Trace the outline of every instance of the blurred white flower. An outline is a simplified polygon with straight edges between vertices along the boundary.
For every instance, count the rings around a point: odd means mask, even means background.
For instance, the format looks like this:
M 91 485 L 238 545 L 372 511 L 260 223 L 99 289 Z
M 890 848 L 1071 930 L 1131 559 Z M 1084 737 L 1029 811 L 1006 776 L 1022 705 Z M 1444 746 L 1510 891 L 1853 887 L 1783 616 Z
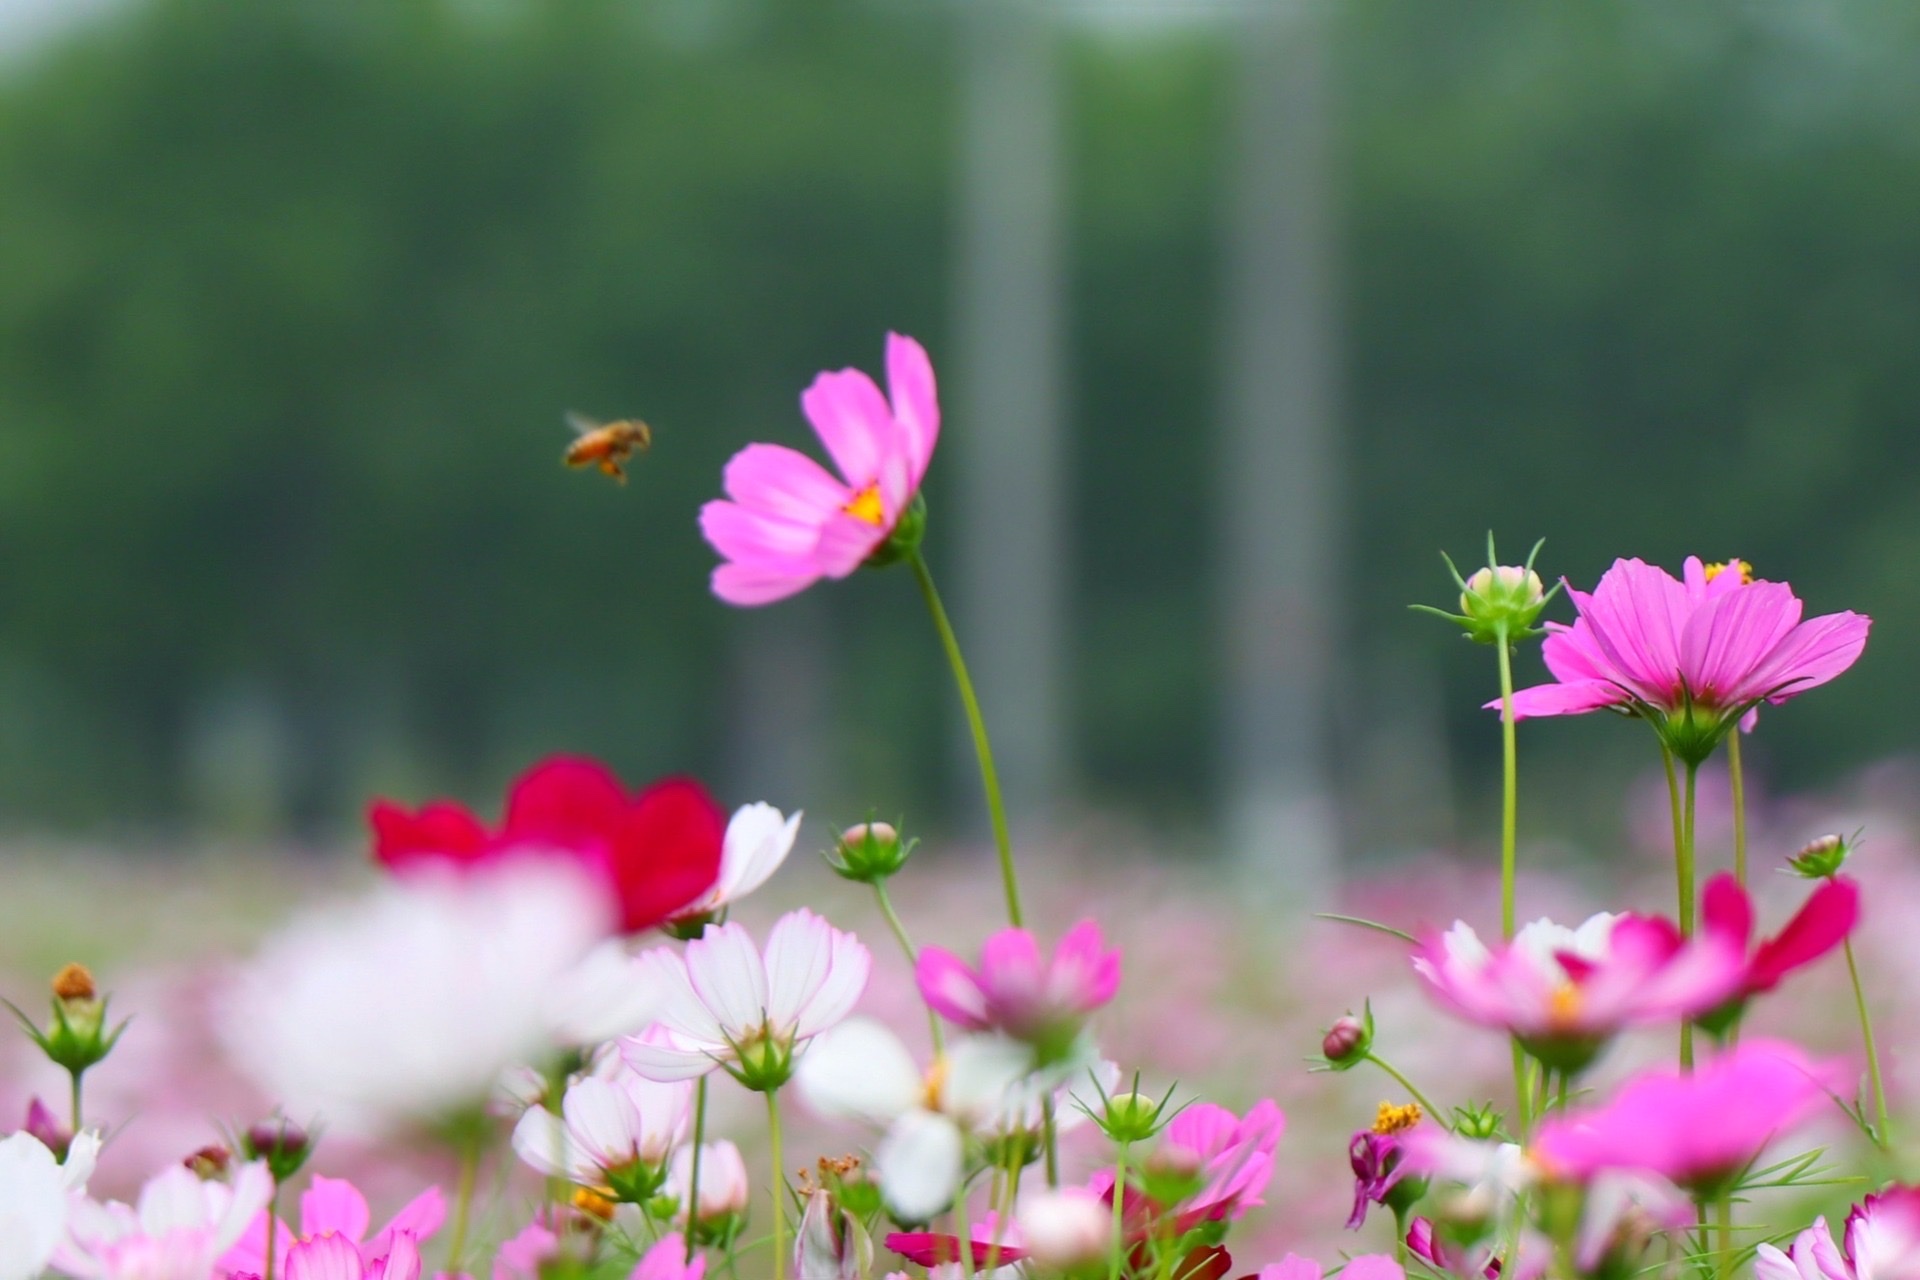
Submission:
M 563 1097 L 560 1117 L 539 1106 L 525 1111 L 514 1131 L 511 1145 L 524 1162 L 539 1172 L 583 1185 L 612 1188 L 620 1200 L 636 1202 L 654 1194 L 665 1176 L 667 1161 L 675 1145 L 683 1140 L 689 1119 L 692 1085 L 654 1082 L 624 1069 L 605 1079 L 590 1075 L 571 1084 Z
M 627 951 L 623 941 L 611 938 L 592 949 L 553 992 L 552 1011 L 556 1037 L 562 1043 L 579 1049 L 595 1046 L 642 1030 L 658 1016 L 661 991 L 650 978 L 651 968 Z
M 1108 1257 L 1114 1230 L 1112 1207 L 1103 1197 L 1087 1187 L 1064 1187 L 1035 1192 L 1021 1198 L 1017 1218 L 1022 1238 L 1032 1258 L 1046 1266 L 1069 1272 Z
M 145 1183 L 134 1208 L 115 1201 L 103 1204 L 78 1196 L 73 1197 L 67 1237 L 54 1253 L 53 1268 L 80 1280 L 208 1280 L 219 1258 L 241 1238 L 250 1222 L 266 1207 L 273 1191 L 273 1179 L 263 1161 L 237 1167 L 231 1183 L 205 1182 L 182 1165 L 171 1166 Z
M 683 955 L 662 947 L 647 956 L 665 993 L 659 1026 L 664 1034 L 623 1041 L 623 1053 L 636 1071 L 655 1080 L 693 1079 L 722 1066 L 749 1088 L 765 1091 L 779 1088 L 792 1074 L 794 1057 L 816 1035 L 843 1020 L 865 989 L 871 966 L 870 952 L 854 937 L 803 908 L 779 919 L 769 934 L 764 955 L 738 923 L 708 928 L 702 937 L 688 944 Z
M 233 1057 L 282 1105 L 347 1128 L 376 1129 L 411 1120 L 433 1120 L 484 1102 L 504 1072 L 516 1063 L 544 1061 L 555 1049 L 557 999 L 611 924 L 608 901 L 586 874 L 559 860 L 511 860 L 459 876 L 419 874 L 382 885 L 364 900 L 311 912 L 272 938 L 240 977 L 221 1010 L 219 1030 Z
M 719 877 L 708 892 L 675 914 L 675 919 L 684 920 L 718 912 L 761 886 L 785 862 L 795 842 L 803 814 L 798 811 L 788 817 L 769 804 L 753 803 L 736 810 L 726 827 Z
M 83 1189 L 92 1171 L 99 1147 L 98 1136 L 88 1130 L 74 1137 L 63 1165 L 38 1138 L 21 1131 L 0 1141 L 0 1280 L 27 1280 L 42 1273 L 66 1230 L 71 1192 Z

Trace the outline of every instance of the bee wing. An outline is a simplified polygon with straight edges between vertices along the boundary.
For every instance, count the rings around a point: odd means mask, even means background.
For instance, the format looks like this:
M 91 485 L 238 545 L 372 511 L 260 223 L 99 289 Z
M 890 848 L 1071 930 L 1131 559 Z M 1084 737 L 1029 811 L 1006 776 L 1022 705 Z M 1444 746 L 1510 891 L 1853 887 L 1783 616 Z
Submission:
M 600 429 L 603 424 L 594 419 L 574 411 L 569 411 L 564 415 L 567 423 L 577 436 L 583 436 L 588 435 Z

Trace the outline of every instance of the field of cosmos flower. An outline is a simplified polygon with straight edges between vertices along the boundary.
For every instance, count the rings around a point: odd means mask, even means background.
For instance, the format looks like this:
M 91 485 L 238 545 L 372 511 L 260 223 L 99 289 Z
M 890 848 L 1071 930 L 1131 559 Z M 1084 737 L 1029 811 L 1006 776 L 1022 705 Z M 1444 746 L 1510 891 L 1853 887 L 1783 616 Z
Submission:
M 1920 1186 L 1905 1185 L 1920 1136 L 1908 1047 L 1919 1036 L 1920 880 L 1910 869 L 1920 824 L 1898 772 L 1873 773 L 1835 797 L 1766 796 L 1743 774 L 1740 743 L 1849 670 L 1869 642 L 1869 618 L 1849 611 L 1806 617 L 1794 588 L 1737 559 L 1658 566 L 1624 555 L 1594 583 L 1554 582 L 1539 559 L 1459 568 L 1436 584 L 1432 643 L 1480 645 L 1487 670 L 1486 730 L 1503 748 L 1499 862 L 1414 862 L 1346 887 L 1338 916 L 1284 921 L 1124 850 L 1028 847 L 1006 819 L 986 724 L 922 547 L 941 532 L 919 489 L 939 457 L 941 414 L 933 360 L 915 339 L 888 334 L 879 379 L 856 367 L 820 374 L 799 400 L 825 457 L 744 441 L 696 519 L 715 553 L 713 608 L 765 608 L 872 567 L 924 606 L 972 733 L 992 854 L 944 857 L 881 817 L 833 832 L 763 802 L 727 809 L 695 778 L 629 779 L 582 755 L 532 760 L 490 813 L 428 796 L 368 797 L 362 876 L 232 866 L 122 873 L 124 916 L 95 912 L 99 948 L 53 974 L 6 976 L 19 1026 L 0 1059 L 9 1136 L 0 1141 L 0 1280 L 414 1280 L 418 1277 L 845 1280 L 861 1277 L 1131 1280 L 1634 1276 L 1868 1280 L 1920 1275 Z M 1657 785 L 1647 846 L 1581 877 L 1529 866 L 1516 838 L 1529 718 L 1579 715 L 1633 720 Z M 75 912 L 73 889 L 20 873 L 9 889 L 16 920 Z M 613 473 L 644 437 L 583 438 L 575 459 Z M 244 902 L 264 933 L 221 926 Z

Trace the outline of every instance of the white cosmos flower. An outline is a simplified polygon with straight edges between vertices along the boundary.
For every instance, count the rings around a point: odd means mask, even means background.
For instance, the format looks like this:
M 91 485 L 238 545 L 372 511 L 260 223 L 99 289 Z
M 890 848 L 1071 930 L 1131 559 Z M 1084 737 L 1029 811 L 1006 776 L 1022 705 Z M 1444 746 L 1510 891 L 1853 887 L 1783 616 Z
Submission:
M 750 1183 L 742 1155 L 734 1142 L 723 1140 L 701 1144 L 697 1210 L 697 1222 L 704 1224 L 715 1219 L 747 1212 L 750 1195 Z M 684 1225 L 689 1206 L 688 1188 L 692 1174 L 692 1148 L 688 1145 L 675 1153 L 663 1192 L 678 1202 L 679 1221 Z
M 684 920 L 715 913 L 761 886 L 785 862 L 795 842 L 803 814 L 799 811 L 784 817 L 778 809 L 766 803 L 752 803 L 734 811 L 726 829 L 719 875 L 709 892 L 675 914 L 675 919 Z
M 219 1258 L 236 1244 L 254 1218 L 268 1205 L 274 1183 L 265 1163 L 256 1161 L 236 1168 L 231 1184 L 204 1181 L 183 1166 L 175 1165 L 152 1178 L 143 1187 L 135 1207 L 115 1202 L 101 1204 L 76 1195 L 72 1200 L 68 1235 L 55 1252 L 53 1267 L 80 1280 L 208 1280 Z
M 513 1132 L 512 1147 L 525 1163 L 541 1173 L 584 1185 L 612 1187 L 624 1199 L 640 1199 L 657 1189 L 671 1151 L 686 1135 L 693 1087 L 687 1083 L 659 1083 L 621 1069 L 608 1078 L 590 1076 L 574 1081 L 563 1097 L 560 1117 L 540 1106 L 527 1109 Z
M 556 1048 L 557 994 L 573 981 L 583 960 L 611 925 L 606 897 L 578 868 L 556 859 L 509 861 L 455 877 L 420 874 L 384 884 L 362 901 L 320 909 L 297 920 L 273 939 L 244 971 L 221 1012 L 220 1031 L 233 1056 L 281 1104 L 349 1129 L 379 1129 L 409 1120 L 432 1119 L 484 1101 L 505 1070 L 516 1063 L 545 1060 Z
M 1023 1106 L 1033 1058 L 1031 1047 L 1002 1037 L 985 1035 L 956 1039 L 936 1068 L 923 1074 L 900 1038 L 878 1021 L 852 1018 L 818 1039 L 800 1065 L 796 1083 L 810 1106 L 829 1117 L 861 1120 L 886 1130 L 874 1153 L 875 1173 L 890 1208 L 904 1221 L 925 1222 L 951 1204 L 964 1172 L 966 1135 L 1004 1124 L 1010 1098 Z
M 100 1145 L 98 1135 L 88 1130 L 74 1137 L 63 1165 L 40 1140 L 22 1130 L 0 1141 L 0 1280 L 27 1280 L 43 1272 L 67 1228 L 70 1194 L 83 1188 L 91 1174 Z
M 642 1075 L 661 1081 L 692 1079 L 723 1066 L 751 1089 L 775 1090 L 791 1076 L 794 1057 L 816 1035 L 843 1020 L 865 989 L 871 966 L 870 952 L 852 934 L 836 929 L 805 908 L 781 918 L 769 932 L 764 955 L 741 925 L 711 926 L 681 954 L 663 947 L 646 956 L 664 993 L 657 1034 L 621 1042 L 627 1061 Z
M 557 1038 L 564 1044 L 584 1049 L 641 1031 L 658 1016 L 661 992 L 651 981 L 651 968 L 629 953 L 621 939 L 608 939 L 587 954 L 553 993 L 552 1014 Z

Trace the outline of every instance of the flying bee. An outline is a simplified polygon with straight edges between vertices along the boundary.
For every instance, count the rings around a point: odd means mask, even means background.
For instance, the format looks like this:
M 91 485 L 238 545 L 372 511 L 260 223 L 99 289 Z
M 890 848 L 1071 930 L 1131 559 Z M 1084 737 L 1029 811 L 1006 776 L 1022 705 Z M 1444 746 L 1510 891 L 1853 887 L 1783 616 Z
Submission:
M 577 436 L 562 456 L 566 466 L 577 468 L 591 466 L 624 485 L 627 477 L 622 467 L 636 451 L 645 452 L 651 444 L 651 429 L 644 421 L 632 419 L 603 423 L 571 411 L 565 417 Z

